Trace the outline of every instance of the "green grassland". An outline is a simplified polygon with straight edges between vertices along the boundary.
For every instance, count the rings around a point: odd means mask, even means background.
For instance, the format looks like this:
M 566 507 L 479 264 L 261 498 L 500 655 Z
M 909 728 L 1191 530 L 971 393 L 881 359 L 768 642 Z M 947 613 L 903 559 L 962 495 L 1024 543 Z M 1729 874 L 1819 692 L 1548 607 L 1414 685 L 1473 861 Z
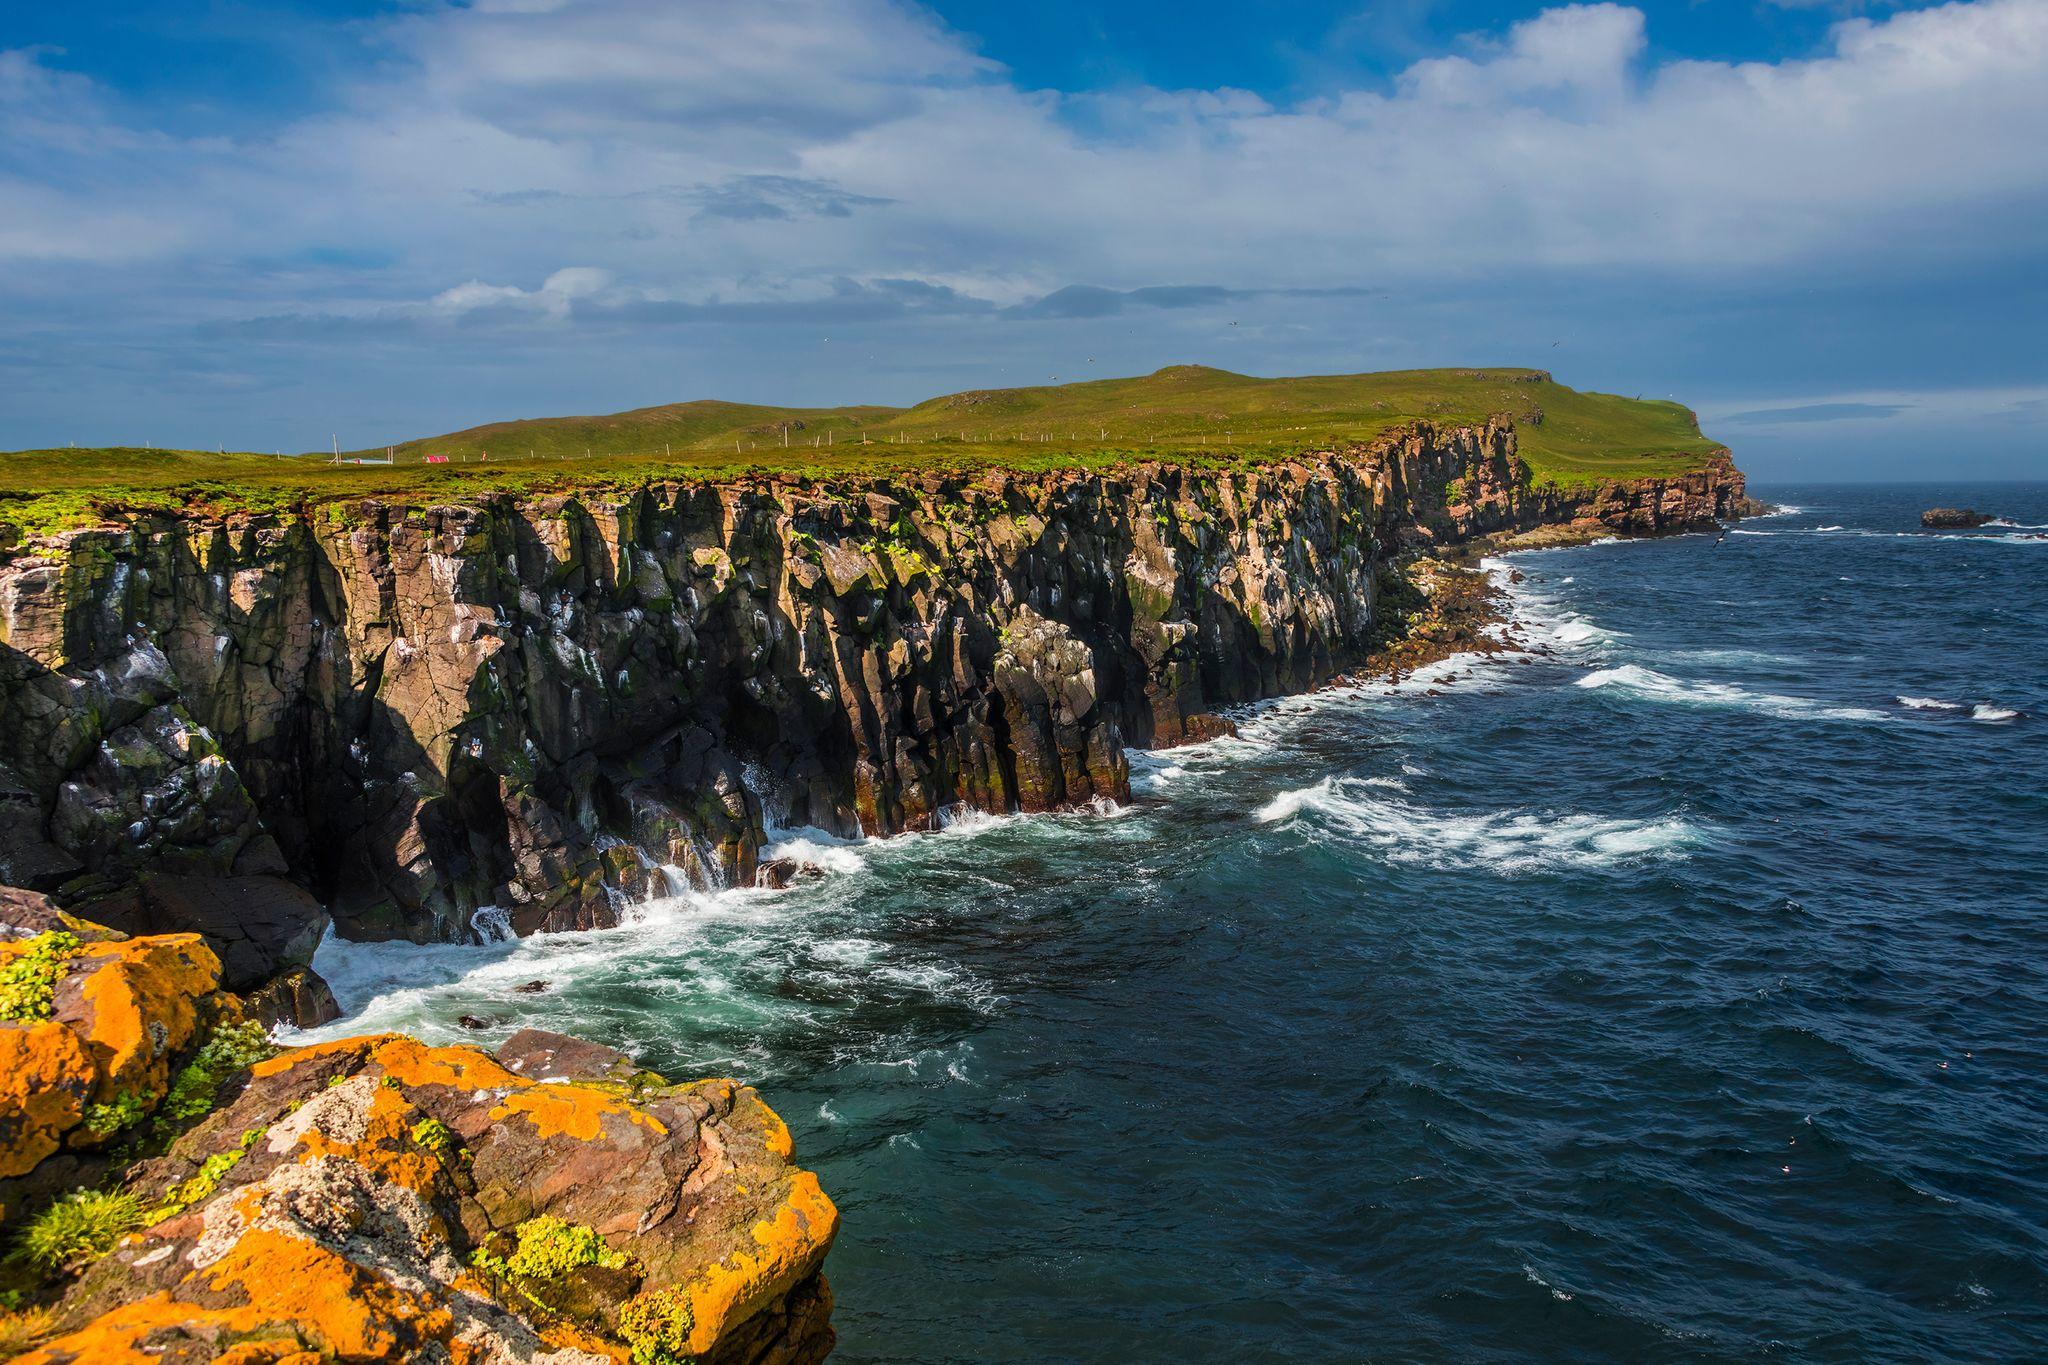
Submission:
M 448 501 L 490 490 L 527 493 L 620 487 L 663 478 L 716 479 L 763 471 L 817 477 L 901 471 L 1096 468 L 1154 459 L 1217 467 L 1252 465 L 1374 436 L 1420 417 L 1453 424 L 1510 416 L 1535 479 L 1567 484 L 1684 472 L 1717 448 L 1681 404 L 1575 391 L 1531 369 L 1436 370 L 1266 380 L 1199 366 L 1174 366 L 1144 377 L 948 395 L 908 408 L 787 409 L 701 400 L 602 416 L 504 422 L 396 445 L 390 466 L 333 465 L 322 457 L 106 448 L 0 453 L 0 519 L 37 534 L 146 510 L 273 510 L 373 496 Z

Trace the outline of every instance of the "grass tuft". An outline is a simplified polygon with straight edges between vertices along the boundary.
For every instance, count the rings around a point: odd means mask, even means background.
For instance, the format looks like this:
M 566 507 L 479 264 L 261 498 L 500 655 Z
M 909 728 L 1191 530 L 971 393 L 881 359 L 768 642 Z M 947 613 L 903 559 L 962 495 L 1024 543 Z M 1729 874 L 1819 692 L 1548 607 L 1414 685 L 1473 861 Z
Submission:
M 48 1272 L 78 1267 L 105 1256 L 127 1233 L 141 1226 L 145 1215 L 137 1196 L 125 1191 L 77 1190 L 56 1201 L 30 1221 L 20 1234 L 19 1252 L 33 1265 Z
M 233 1075 L 278 1053 L 260 1024 L 250 1021 L 219 1026 L 176 1076 L 159 1111 L 160 1119 L 173 1124 L 201 1117 L 214 1107 L 220 1086 Z

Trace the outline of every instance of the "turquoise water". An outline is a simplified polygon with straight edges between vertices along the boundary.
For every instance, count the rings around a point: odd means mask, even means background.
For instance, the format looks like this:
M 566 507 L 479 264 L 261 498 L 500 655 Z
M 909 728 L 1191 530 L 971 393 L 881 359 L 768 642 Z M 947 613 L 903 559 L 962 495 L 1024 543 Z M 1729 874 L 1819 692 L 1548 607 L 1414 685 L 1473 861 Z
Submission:
M 321 960 L 353 1013 L 336 1031 L 387 1025 L 487 1041 L 527 1022 L 611 1041 L 672 1075 L 733 1073 L 763 1088 L 846 1215 L 831 1263 L 843 1360 L 1905 1361 L 2040 1358 L 2048 1333 L 2048 546 L 2025 526 L 1930 536 L 1915 529 L 1922 506 L 1960 502 L 2048 525 L 2048 486 L 1760 488 L 1796 510 L 1728 534 L 1513 556 L 1518 632 L 1541 652 L 1452 665 L 1433 685 L 1332 692 L 1247 714 L 1242 738 L 1139 759 L 1130 807 L 1090 815 L 966 820 L 937 835 L 807 849 L 831 874 L 793 890 L 687 897 L 649 907 L 624 929 L 471 949 L 328 945 Z

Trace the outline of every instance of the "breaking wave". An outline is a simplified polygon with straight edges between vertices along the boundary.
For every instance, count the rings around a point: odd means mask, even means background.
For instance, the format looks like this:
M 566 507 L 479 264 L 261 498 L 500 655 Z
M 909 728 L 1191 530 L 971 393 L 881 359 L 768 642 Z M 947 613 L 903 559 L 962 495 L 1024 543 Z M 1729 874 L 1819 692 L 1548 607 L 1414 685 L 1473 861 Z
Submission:
M 1633 819 L 1516 809 L 1463 813 L 1435 810 L 1380 794 L 1376 780 L 1332 777 L 1306 787 L 1280 792 L 1256 812 L 1258 822 L 1274 825 L 1309 818 L 1319 829 L 1373 849 L 1387 862 L 1438 867 L 1484 867 L 1504 873 L 1549 868 L 1594 869 L 1648 859 L 1680 857 L 1709 839 L 1705 831 L 1681 818 Z
M 1745 709 L 1784 719 L 1810 719 L 1881 722 L 1889 718 L 1884 713 L 1872 709 L 1779 694 L 1753 692 L 1730 683 L 1684 680 L 1633 664 L 1593 671 L 1577 681 L 1577 686 L 1588 689 L 1608 689 L 1655 702 L 1703 707 Z

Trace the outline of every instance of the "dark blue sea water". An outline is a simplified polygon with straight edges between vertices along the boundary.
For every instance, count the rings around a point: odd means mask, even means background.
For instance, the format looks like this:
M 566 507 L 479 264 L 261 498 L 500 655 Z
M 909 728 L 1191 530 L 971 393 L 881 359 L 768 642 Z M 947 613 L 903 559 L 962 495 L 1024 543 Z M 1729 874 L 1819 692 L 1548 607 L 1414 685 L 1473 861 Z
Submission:
M 2048 1356 L 2048 542 L 2024 527 L 1922 535 L 1916 514 L 1932 502 L 1971 504 L 2048 526 L 2048 486 L 1759 488 L 1795 510 L 1732 533 L 1514 556 L 1521 633 L 1551 653 L 1454 666 L 1441 696 L 1373 687 L 1284 703 L 1245 717 L 1243 738 L 1142 760 L 1134 805 L 1109 815 L 967 821 L 937 835 L 814 850 L 835 873 L 796 891 L 678 899 L 620 930 L 477 949 L 324 949 L 355 1018 L 455 1038 L 458 1013 L 555 1027 L 618 1043 L 670 1074 L 735 1073 L 764 1089 L 845 1213 L 831 1268 L 844 1361 L 2003 1361 Z M 558 988 L 539 998 L 507 993 L 535 976 Z

